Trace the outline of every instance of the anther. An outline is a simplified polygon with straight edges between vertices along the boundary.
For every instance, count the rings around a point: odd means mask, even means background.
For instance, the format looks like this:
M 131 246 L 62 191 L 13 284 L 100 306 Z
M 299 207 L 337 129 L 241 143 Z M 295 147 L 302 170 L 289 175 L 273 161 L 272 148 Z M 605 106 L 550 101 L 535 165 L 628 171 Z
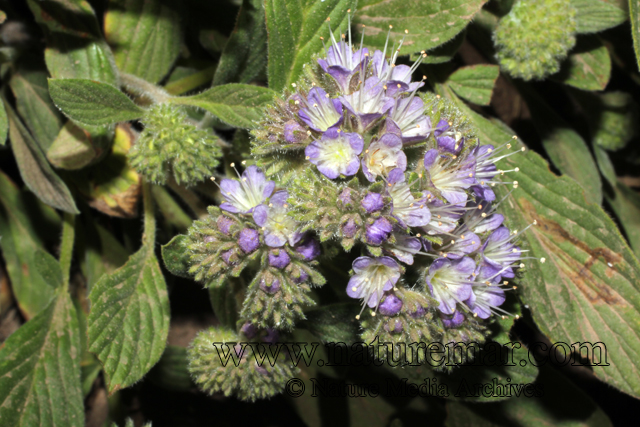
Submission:
M 540 261 L 541 263 L 545 263 L 546 259 L 547 258 L 542 257 L 541 259 L 540 257 Z
M 230 163 L 230 167 L 233 167 L 231 168 L 235 167 L 235 163 L 231 162 L 233 163 Z

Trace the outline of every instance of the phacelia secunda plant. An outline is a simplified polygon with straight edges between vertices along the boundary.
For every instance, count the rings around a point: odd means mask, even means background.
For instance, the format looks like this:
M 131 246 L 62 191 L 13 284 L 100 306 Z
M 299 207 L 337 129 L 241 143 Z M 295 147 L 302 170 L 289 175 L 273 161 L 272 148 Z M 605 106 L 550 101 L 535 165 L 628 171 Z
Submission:
M 440 97 L 421 91 L 425 80 L 411 80 L 425 53 L 411 66 L 396 63 L 400 46 L 388 52 L 353 45 L 349 36 L 336 41 L 332 35 L 323 56 L 305 66 L 304 76 L 271 105 L 253 133 L 252 153 L 256 162 L 234 178 L 219 181 L 222 204 L 209 209 L 209 215 L 193 224 L 189 232 L 190 273 L 207 286 L 222 286 L 233 277 L 246 283 L 240 321 L 286 333 L 305 317 L 305 309 L 317 303 L 312 288 L 326 282 L 319 272 L 330 275 L 336 259 L 350 257 L 352 270 L 343 272 L 348 280 L 330 277 L 341 298 L 358 300 L 361 307 L 357 316 L 363 341 L 406 345 L 393 347 L 393 358 L 406 357 L 409 363 L 426 359 L 407 350 L 412 343 L 484 342 L 492 315 L 509 315 L 502 306 L 525 257 L 518 241 L 523 231 L 508 229 L 496 189 L 505 185 L 516 188 L 519 184 L 504 177 L 518 169 L 500 170 L 496 163 L 514 153 L 509 142 L 500 147 L 481 144 L 465 117 Z M 212 381 L 203 374 L 205 363 L 192 363 L 208 390 L 227 390 L 241 386 Z

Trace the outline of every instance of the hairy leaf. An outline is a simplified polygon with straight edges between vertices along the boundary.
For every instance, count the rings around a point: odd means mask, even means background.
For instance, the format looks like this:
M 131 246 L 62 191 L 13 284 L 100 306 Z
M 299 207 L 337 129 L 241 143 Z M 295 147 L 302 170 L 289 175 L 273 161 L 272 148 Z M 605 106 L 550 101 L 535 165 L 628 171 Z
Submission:
M 576 10 L 576 17 L 577 27 L 576 31 L 579 33 L 592 33 L 599 32 L 618 25 L 624 22 L 628 18 L 626 10 L 619 3 L 610 1 L 600 0 L 571 0 L 571 4 Z
M 495 65 L 475 65 L 473 66 L 463 67 L 454 72 L 449 78 L 447 82 L 450 87 L 460 96 L 475 104 L 482 105 L 489 105 L 495 83 L 499 75 L 499 67 Z
M 432 1 L 410 0 L 365 0 L 358 2 L 358 10 L 355 18 L 359 24 L 365 24 L 365 43 L 380 50 L 384 48 L 389 27 L 393 26 L 390 34 L 391 40 L 397 44 L 400 40 L 404 38 L 403 50 L 414 52 L 430 49 L 443 44 L 453 38 L 464 29 L 487 0 L 448 0 Z M 404 34 L 407 29 L 409 34 Z
M 590 37 L 587 39 L 579 39 L 576 47 L 569 56 L 563 63 L 559 72 L 551 77 L 552 79 L 583 90 L 603 90 L 609 81 L 611 73 L 611 61 L 608 50 L 598 39 Z
M 228 84 L 221 86 L 217 86 L 207 90 L 197 95 L 186 97 L 179 97 L 171 98 L 171 102 L 178 104 L 196 106 L 206 110 L 214 115 L 224 122 L 232 126 L 240 128 L 251 128 L 255 127 L 255 122 L 261 118 L 261 108 L 272 101 L 275 94 L 272 90 L 262 87 L 244 84 Z
M 166 268 L 173 274 L 180 277 L 191 278 L 192 276 L 188 274 L 189 264 L 189 253 L 186 245 L 189 240 L 188 236 L 184 235 L 176 235 L 170 242 L 162 246 L 162 257 Z
M 347 20 L 347 9 L 355 7 L 356 2 L 352 0 L 330 0 L 323 2 L 312 0 L 296 0 L 292 1 L 266 0 L 265 5 L 268 40 L 268 73 L 269 87 L 278 92 L 298 80 L 302 73 L 304 64 L 308 63 L 314 55 L 322 50 L 322 42 L 321 37 L 329 38 L 329 29 L 326 22 L 329 18 L 333 31 L 343 27 Z
M 97 355 L 103 365 L 107 380 L 107 387 L 110 392 L 129 386 L 141 379 L 155 364 L 160 358 L 165 347 L 169 323 L 169 303 L 165 281 L 152 248 L 144 246 L 136 253 L 130 257 L 126 264 L 110 275 L 104 275 L 93 287 L 89 296 L 92 306 L 88 321 L 89 350 Z
M 59 111 L 53 104 L 49 95 L 47 84 L 47 75 L 45 71 L 21 71 L 13 75 L 9 83 L 16 99 L 16 104 L 17 110 L 25 124 L 30 131 L 33 138 L 44 152 L 47 151 L 55 139 L 62 126 L 62 117 Z
M 6 143 L 7 138 L 8 134 L 8 121 L 6 111 L 2 102 L 0 102 L 0 145 L 4 146 Z
M 267 64 L 267 32 L 265 24 L 265 12 L 262 0 L 244 0 L 239 13 L 235 28 L 224 48 L 213 81 L 213 86 L 229 83 L 249 83 L 265 72 Z
M 112 85 L 86 79 L 49 79 L 49 90 L 54 103 L 70 118 L 79 123 L 92 126 L 105 125 L 140 118 L 145 111 L 136 105 L 123 93 Z
M 68 121 L 62 128 L 46 153 L 47 158 L 51 164 L 58 168 L 69 170 L 75 170 L 80 169 L 88 165 L 101 156 L 104 151 L 104 141 L 113 135 L 112 129 L 96 129 L 93 135 L 87 130 L 75 125 L 72 121 Z
M 605 342 L 608 367 L 602 364 L 592 367 L 596 376 L 633 396 L 640 397 L 640 378 L 636 374 L 640 357 L 640 265 L 612 221 L 600 207 L 587 201 L 581 187 L 568 177 L 557 177 L 550 172 L 546 163 L 539 155 L 530 151 L 526 154 L 505 160 L 503 170 L 517 165 L 521 171 L 516 175 L 520 187 L 505 200 L 502 212 L 514 228 L 521 229 L 534 221 L 538 223 L 523 235 L 532 256 L 547 260 L 544 264 L 534 261 L 526 261 L 527 272 L 520 280 L 519 290 L 530 307 L 534 320 L 552 342 L 579 343 L 592 343 Z M 511 134 L 471 111 L 461 102 L 456 104 L 465 111 L 477 126 L 480 140 L 498 146 L 509 140 Z M 587 356 L 598 363 L 597 349 Z
M 53 171 L 44 154 L 14 112 L 5 103 L 9 116 L 9 131 L 13 152 L 20 171 L 21 176 L 28 188 L 32 191 L 44 202 L 63 211 L 75 214 L 79 213 L 69 189 L 61 178 Z
M 632 34 L 633 42 L 634 49 L 639 68 L 640 68 L 640 1 L 636 0 L 629 0 L 629 12 L 632 30 Z
M 0 352 L 0 418 L 5 426 L 46 427 L 64 426 L 79 427 L 84 426 L 84 411 L 80 378 L 80 349 L 79 327 L 75 309 L 65 286 L 59 286 L 53 299 L 46 308 L 11 335 Z
M 311 309 L 305 312 L 306 319 L 299 324 L 298 327 L 309 330 L 313 335 L 325 343 L 332 342 L 343 342 L 349 345 L 359 341 L 359 328 L 358 323 L 355 319 L 361 308 L 356 304 L 348 303 L 339 303 Z
M 536 128 L 541 137 L 544 148 L 555 166 L 564 174 L 569 175 L 581 185 L 585 191 L 585 197 L 590 201 L 599 205 L 602 201 L 602 183 L 597 172 L 597 167 L 587 145 L 580 135 L 558 116 L 544 100 L 537 95 L 531 87 L 525 84 L 518 84 L 517 86 L 529 106 Z
M 150 82 L 155 83 L 159 82 L 169 71 L 179 54 L 182 34 L 180 13 L 169 3 L 158 0 L 117 0 L 109 2 L 109 8 L 105 15 L 105 35 L 113 50 L 116 63 L 119 69 L 124 72 L 133 74 Z
M 45 51 L 45 60 L 49 71 L 54 78 L 78 78 L 89 79 L 111 84 L 117 84 L 118 78 L 111 50 L 102 37 L 97 19 L 89 2 L 85 0 L 51 0 L 47 1 L 29 0 L 27 2 L 37 21 L 44 30 L 47 41 L 47 47 Z
M 26 319 L 30 319 L 46 307 L 53 297 L 54 293 L 54 288 L 36 272 L 35 252 L 45 244 L 33 224 L 38 223 L 48 227 L 57 227 L 58 223 L 53 225 L 39 215 L 43 210 L 51 209 L 50 216 L 55 214 L 52 209 L 35 201 L 30 199 L 30 194 L 19 190 L 4 173 L 0 173 L 0 236 L 0 245 L 14 294 L 21 312 Z

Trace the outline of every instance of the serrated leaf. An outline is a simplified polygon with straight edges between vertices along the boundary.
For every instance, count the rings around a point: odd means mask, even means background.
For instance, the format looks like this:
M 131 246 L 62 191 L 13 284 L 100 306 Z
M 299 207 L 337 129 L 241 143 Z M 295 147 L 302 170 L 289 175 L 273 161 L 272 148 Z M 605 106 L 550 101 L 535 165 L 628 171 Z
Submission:
M 4 146 L 6 143 L 7 138 L 8 134 L 8 121 L 6 111 L 2 102 L 0 102 L 0 145 Z
M 144 110 L 133 103 L 133 101 L 118 89 L 112 85 L 85 79 L 49 79 L 49 92 L 56 106 L 62 110 L 65 115 L 79 123 L 92 126 L 108 125 L 113 123 L 137 119 L 144 115 Z
M 51 76 L 55 78 L 79 78 L 95 80 L 110 84 L 116 85 L 118 81 L 117 71 L 114 66 L 114 60 L 110 49 L 102 37 L 97 19 L 89 2 L 85 0 L 52 0 L 46 1 L 26 0 L 36 20 L 44 31 L 48 45 L 45 51 L 45 60 Z
M 265 13 L 263 0 L 244 0 L 240 9 L 234 30 L 226 44 L 220 58 L 213 82 L 213 86 L 229 83 L 249 83 L 265 73 L 267 62 L 267 32 L 265 22 Z
M 600 207 L 586 201 L 583 190 L 569 177 L 557 177 L 550 172 L 547 163 L 538 155 L 530 151 L 526 154 L 505 160 L 503 170 L 516 166 L 521 169 L 517 176 L 519 188 L 505 200 L 502 211 L 512 227 L 520 229 L 536 220 L 538 224 L 523 235 L 531 255 L 536 258 L 546 257 L 546 263 L 526 261 L 527 272 L 520 281 L 519 290 L 530 307 L 535 322 L 552 342 L 574 343 L 579 342 L 606 342 L 608 366 L 593 365 L 594 375 L 635 397 L 640 397 L 640 378 L 636 375 L 640 353 L 640 265 L 612 221 Z M 477 126 L 478 135 L 483 142 L 499 145 L 508 140 L 512 135 L 472 111 L 461 102 L 456 102 L 457 106 L 469 116 Z
M 359 324 L 356 320 L 356 316 L 359 312 L 360 308 L 357 304 L 345 303 L 338 303 L 310 309 L 305 312 L 306 320 L 302 321 L 298 326 L 299 328 L 306 329 L 323 342 L 328 343 L 344 342 L 349 345 L 360 341 L 359 336 Z
M 576 10 L 576 22 L 577 26 L 576 33 L 592 33 L 599 32 L 618 25 L 624 22 L 628 18 L 626 10 L 617 2 L 598 0 L 570 0 L 571 4 Z
M 580 135 L 569 126 L 562 118 L 558 116 L 544 100 L 536 94 L 533 88 L 523 83 L 517 83 L 518 89 L 526 101 L 531 113 L 536 128 L 542 140 L 542 144 L 553 163 L 561 172 L 573 178 L 585 191 L 585 197 L 590 201 L 599 205 L 602 201 L 602 183 L 598 173 L 596 164 L 587 145 Z
M 611 61 L 608 50 L 597 38 L 590 37 L 579 39 L 577 44 L 568 57 L 562 64 L 559 72 L 550 78 L 554 80 L 584 90 L 603 90 L 607 85 L 609 81 L 611 72 Z
M 129 258 L 126 264 L 108 276 L 103 276 L 93 287 L 89 296 L 92 306 L 88 321 L 89 350 L 97 355 L 103 366 L 107 380 L 107 386 L 110 393 L 129 386 L 141 379 L 159 360 L 165 347 L 169 323 L 169 303 L 165 281 L 152 248 L 145 246 Z
M 232 126 L 240 128 L 251 128 L 255 127 L 255 122 L 261 118 L 261 108 L 272 101 L 275 94 L 271 89 L 252 85 L 231 83 L 226 85 L 213 87 L 197 95 L 186 97 L 177 97 L 169 99 L 172 103 L 184 105 L 190 105 L 198 107 L 208 111 L 224 122 Z
M 16 108 L 22 119 L 41 149 L 45 152 L 47 151 L 55 139 L 62 126 L 62 116 L 59 111 L 53 104 L 49 95 L 47 84 L 47 75 L 45 71 L 31 71 L 21 70 L 17 73 L 13 74 L 9 83 L 16 100 Z
M 169 71 L 179 54 L 182 35 L 182 30 L 180 25 L 181 17 L 177 10 L 168 3 L 158 0 L 117 0 L 109 2 L 109 7 L 104 19 L 105 35 L 108 42 L 112 47 L 116 64 L 121 71 L 132 74 L 153 83 L 159 82 Z
M 602 427 L 611 426 L 611 422 L 605 413 L 580 389 L 570 382 L 567 378 L 550 368 L 542 369 L 539 377 L 529 390 L 522 388 L 519 397 L 512 391 L 514 397 L 505 401 L 493 403 L 464 403 L 457 401 L 447 401 L 448 412 L 447 427 L 475 426 L 482 427 L 507 426 L 531 427 L 546 426 L 573 427 L 584 426 Z M 521 386 L 513 381 L 507 382 L 505 378 L 496 378 L 495 382 L 491 381 L 489 387 L 493 388 L 493 383 L 502 385 L 504 391 L 507 386 L 513 385 L 510 390 L 518 390 Z M 529 397 L 524 394 L 525 390 L 534 397 Z
M 638 66 L 640 69 L 640 1 L 636 0 L 629 0 L 629 12 L 632 30 L 633 45 Z
M 80 378 L 80 349 L 79 328 L 75 309 L 65 286 L 60 286 L 56 292 L 56 296 L 46 308 L 11 335 L 0 352 L 0 418 L 5 426 L 45 426 L 49 427 L 59 426 L 80 427 L 84 426 L 84 411 Z
M 96 134 L 92 135 L 88 130 L 81 128 L 73 123 L 72 121 L 68 121 L 62 128 L 46 153 L 47 158 L 52 165 L 60 169 L 73 170 L 80 169 L 90 164 L 102 155 L 104 151 L 103 141 L 113 135 L 113 132 L 107 129 L 102 130 L 103 135 Z
M 423 63 L 428 64 L 437 64 L 451 61 L 466 39 L 466 29 L 444 44 L 426 51 L 427 57 L 423 59 Z M 414 60 L 417 59 L 417 55 L 413 54 L 410 59 Z
M 390 24 L 393 26 L 390 36 L 392 41 L 397 44 L 404 37 L 403 50 L 417 52 L 430 49 L 443 44 L 452 39 L 466 27 L 487 0 L 447 0 L 433 1 L 411 0 L 365 0 L 358 2 L 358 10 L 355 18 L 358 24 L 366 24 L 365 37 L 365 44 L 383 50 Z M 408 29 L 408 35 L 403 31 Z
M 495 65 L 486 65 L 482 64 L 459 68 L 448 78 L 447 83 L 459 96 L 473 103 L 480 105 L 489 105 L 495 83 L 499 75 L 499 67 Z
M 73 214 L 79 213 L 74 200 L 68 188 L 62 179 L 53 171 L 44 154 L 14 112 L 5 104 L 8 112 L 9 126 L 9 133 L 13 152 L 23 180 L 29 189 L 35 193 L 42 201 L 54 207 Z
M 32 195 L 18 189 L 4 173 L 0 173 L 0 236 L 0 245 L 9 277 L 11 281 L 13 293 L 17 301 L 20 311 L 26 319 L 30 319 L 46 307 L 53 297 L 55 289 L 36 272 L 36 261 L 33 254 L 45 244 L 33 224 L 39 223 L 47 227 L 58 227 L 60 224 L 52 224 L 41 216 L 42 210 L 51 210 L 50 214 L 55 216 L 55 212 L 47 206 L 31 199 Z
M 90 206 L 108 215 L 118 217 L 129 218 L 137 216 L 137 207 L 140 196 L 140 176 L 128 165 L 127 154 L 135 138 L 129 124 L 121 123 L 116 126 L 114 141 L 111 153 L 101 162 L 99 167 L 76 172 L 72 177 L 80 192 L 89 199 Z
M 329 17 L 333 31 L 343 27 L 347 20 L 347 9 L 355 7 L 355 0 L 331 0 L 323 2 L 312 0 L 297 0 L 284 2 L 277 0 L 265 0 L 265 6 L 268 40 L 268 73 L 269 87 L 278 92 L 298 80 L 302 73 L 304 64 L 310 62 L 312 56 L 322 50 L 322 43 L 321 36 L 327 37 L 330 33 L 326 22 Z
M 173 274 L 180 277 L 191 278 L 193 277 L 188 274 L 190 254 L 186 246 L 189 240 L 188 236 L 184 235 L 176 235 L 173 239 L 165 245 L 162 246 L 162 257 L 166 268 Z

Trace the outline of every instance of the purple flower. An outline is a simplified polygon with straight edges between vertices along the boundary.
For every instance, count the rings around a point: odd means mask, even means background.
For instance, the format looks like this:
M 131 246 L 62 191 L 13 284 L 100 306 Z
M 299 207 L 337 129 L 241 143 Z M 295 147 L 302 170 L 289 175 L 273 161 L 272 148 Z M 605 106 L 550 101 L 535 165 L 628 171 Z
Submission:
M 330 128 L 337 127 L 341 124 L 343 119 L 342 106 L 338 99 L 330 99 L 328 94 L 321 87 L 314 87 L 309 92 L 306 100 L 303 100 L 305 107 L 301 108 L 298 113 L 301 119 L 312 129 L 319 132 L 324 132 Z
M 381 315 L 388 316 L 394 316 L 399 313 L 402 308 L 403 304 L 402 300 L 393 294 L 387 294 L 382 302 L 378 308 Z
M 452 238 L 453 242 L 441 249 L 442 251 L 446 253 L 447 258 L 452 259 L 458 259 L 474 252 L 480 247 L 481 242 L 480 237 L 470 232 L 468 233 L 462 234 L 457 238 Z
M 471 231 L 476 234 L 481 234 L 493 231 L 499 227 L 504 221 L 504 216 L 500 214 L 494 213 L 490 202 L 481 199 L 476 201 L 470 201 L 467 205 L 467 212 L 465 213 L 463 222 L 466 229 Z
M 492 154 L 495 148 L 491 145 L 478 145 L 473 151 L 473 153 L 476 158 L 476 184 L 472 188 L 476 195 L 488 201 L 495 201 L 495 194 L 489 185 L 492 179 L 498 174 L 498 170 L 495 165 L 495 161 Z
M 365 209 L 367 213 L 375 212 L 381 210 L 384 206 L 383 196 L 381 194 L 368 192 L 361 202 L 361 206 Z
M 372 308 L 377 307 L 385 292 L 391 290 L 396 284 L 401 276 L 402 272 L 400 265 L 390 257 L 381 257 L 377 258 L 365 257 L 360 257 L 355 259 L 352 265 L 355 274 L 350 279 L 347 288 L 347 293 L 349 297 L 363 300 L 363 310 L 365 305 L 367 305 Z
M 381 138 L 370 144 L 362 159 L 362 166 L 365 177 L 371 182 L 374 182 L 378 176 L 387 176 L 391 170 L 398 169 L 403 172 L 406 168 L 407 162 L 406 156 L 402 150 L 402 139 L 397 135 L 390 133 L 385 133 Z
M 229 235 L 231 227 L 234 225 L 235 221 L 232 219 L 224 215 L 221 215 L 217 218 L 216 223 L 217 227 L 220 232 L 226 235 Z M 206 242 L 206 237 L 205 240 Z
M 383 246 L 384 251 L 394 256 L 399 260 L 409 265 L 413 265 L 413 255 L 419 252 L 422 247 L 421 241 L 417 238 L 411 236 L 396 228 L 393 233 L 395 240 L 394 245 L 388 242 Z
M 349 176 L 355 175 L 359 169 L 359 160 L 358 156 L 362 151 L 364 144 L 362 137 L 356 133 L 344 133 L 334 129 L 330 129 L 325 132 L 320 140 L 316 140 L 306 147 L 305 152 L 307 160 L 316 165 L 319 171 L 327 177 L 331 179 L 338 178 L 340 175 Z
M 252 339 L 256 336 L 257 336 L 258 331 L 256 327 L 256 326 L 249 322 L 246 322 L 241 328 L 240 332 L 248 339 Z
M 398 169 L 390 172 L 388 181 L 391 186 L 387 188 L 392 199 L 392 214 L 397 219 L 404 228 L 409 227 L 414 227 L 425 226 L 431 221 L 432 215 L 424 199 L 416 200 L 411 193 L 410 187 L 405 181 L 404 173 Z
M 470 297 L 472 289 L 469 279 L 474 272 L 476 267 L 475 261 L 468 257 L 464 257 L 458 260 L 451 260 L 444 258 L 439 258 L 435 260 L 429 268 L 426 278 L 426 282 L 430 291 L 432 296 L 439 302 L 439 309 L 442 313 L 452 315 L 455 311 L 458 303 L 462 303 Z
M 423 81 L 411 83 L 412 71 L 416 68 L 405 65 L 398 65 L 390 66 L 385 58 L 385 54 L 381 50 L 376 50 L 373 55 L 373 75 L 385 82 L 388 87 L 387 92 L 388 96 L 394 96 L 399 93 L 416 90 L 424 85 Z M 395 63 L 395 58 L 391 61 Z
M 456 229 L 458 222 L 462 216 L 464 211 L 464 206 L 459 204 L 446 204 L 439 199 L 432 196 L 430 192 L 424 192 L 427 196 L 427 203 L 431 212 L 431 221 L 425 226 L 422 228 L 430 235 L 434 235 L 444 233 L 449 233 Z
M 320 246 L 317 241 L 310 236 L 306 236 L 302 241 L 297 244 L 295 248 L 296 252 L 300 254 L 306 260 L 312 260 L 321 254 Z
M 500 226 L 490 234 L 481 249 L 487 270 L 491 272 L 491 276 L 511 278 L 515 277 L 512 266 L 515 263 L 520 260 L 521 254 L 521 249 L 513 244 L 513 239 L 517 236 L 511 234 L 508 228 L 504 226 Z
M 279 290 L 281 286 L 280 281 L 276 279 L 268 285 L 264 279 L 262 279 L 259 286 L 263 291 L 269 294 L 275 294 Z
M 219 207 L 223 210 L 234 213 L 250 213 L 257 206 L 272 194 L 275 187 L 275 182 L 267 180 L 265 175 L 260 169 L 255 166 L 249 166 L 242 174 L 240 180 L 230 179 L 223 179 L 220 184 L 221 193 L 225 200 Z
M 268 257 L 269 265 L 277 268 L 282 269 L 286 267 L 291 262 L 289 255 L 283 250 L 276 249 L 269 252 Z
M 461 325 L 464 321 L 464 317 L 460 311 L 457 310 L 451 315 L 440 313 L 440 317 L 442 321 L 445 328 L 455 328 Z
M 347 238 L 351 238 L 355 235 L 358 230 L 358 226 L 353 218 L 349 218 L 344 224 L 342 224 L 341 228 L 343 236 Z
M 358 128 L 359 132 L 363 132 L 369 128 L 373 123 L 385 114 L 392 108 L 395 103 L 394 99 L 386 96 L 384 88 L 378 78 L 374 77 L 370 77 L 365 82 L 361 89 L 349 95 L 344 95 L 339 98 L 346 109 L 358 119 Z
M 365 233 L 367 243 L 373 245 L 379 245 L 386 241 L 391 233 L 393 228 L 391 223 L 384 217 L 380 217 L 371 224 L 367 224 L 365 228 L 366 228 Z
M 461 151 L 464 140 L 461 139 L 461 135 L 450 131 L 449 130 L 450 127 L 448 122 L 444 119 L 439 121 L 437 127 L 434 131 L 434 135 L 439 149 L 450 153 L 457 154 Z
M 340 205 L 341 203 L 341 207 L 348 207 L 352 205 L 353 203 L 352 193 L 353 191 L 351 188 L 347 187 L 342 190 L 342 191 L 338 196 L 338 201 Z
M 248 254 L 254 251 L 258 248 L 260 244 L 259 237 L 259 231 L 248 228 L 244 228 L 239 234 L 238 239 L 238 244 L 243 251 Z
M 472 158 L 460 162 L 454 161 L 448 156 L 441 156 L 437 149 L 431 149 L 425 153 L 424 160 L 424 166 L 433 186 L 440 191 L 443 197 L 448 201 L 455 204 L 466 202 L 467 198 L 466 190 L 475 183 L 475 163 Z
M 470 310 L 479 317 L 483 319 L 489 318 L 496 310 L 499 306 L 503 304 L 506 299 L 504 292 L 500 287 L 496 286 L 479 285 L 473 287 L 473 291 L 466 303 Z
M 288 206 L 286 203 L 288 196 L 287 191 L 278 191 L 271 197 L 269 205 L 261 204 L 254 209 L 253 216 L 255 223 L 259 226 L 263 228 L 264 232 L 265 243 L 271 247 L 281 247 L 288 242 L 292 247 L 300 240 L 301 236 L 298 223 L 286 214 Z
M 353 48 L 350 41 L 347 43 L 343 41 L 337 42 L 332 36 L 333 45 L 328 49 L 326 59 L 318 59 L 318 63 L 324 71 L 331 75 L 344 93 L 348 93 L 352 76 L 360 70 L 366 70 L 366 59 L 368 56 L 368 49 L 366 48 L 353 52 Z
M 413 96 L 408 98 L 398 98 L 390 114 L 390 119 L 399 127 L 402 133 L 402 139 L 403 143 L 413 142 L 423 140 L 427 138 L 431 131 L 431 122 L 428 116 L 424 115 L 424 111 L 425 107 L 423 101 L 419 98 Z
M 292 120 L 285 123 L 284 132 L 285 141 L 292 143 L 300 143 L 306 139 L 308 135 L 306 133 L 306 129 L 299 124 L 295 121 Z

